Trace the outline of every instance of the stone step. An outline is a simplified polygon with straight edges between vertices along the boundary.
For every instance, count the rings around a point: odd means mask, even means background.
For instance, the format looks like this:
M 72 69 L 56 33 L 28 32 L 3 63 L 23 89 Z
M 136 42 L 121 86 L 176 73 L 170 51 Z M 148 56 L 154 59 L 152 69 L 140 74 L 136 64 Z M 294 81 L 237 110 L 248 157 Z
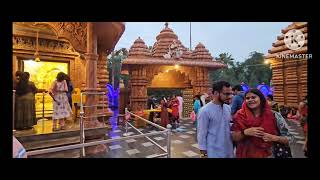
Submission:
M 63 131 L 46 134 L 34 135 L 21 136 L 16 137 L 23 145 L 26 149 L 27 151 L 40 149 L 54 147 L 66 145 L 75 144 L 80 142 L 80 130 L 70 130 L 68 131 Z M 94 139 L 98 137 L 104 137 L 111 128 L 110 126 L 104 126 L 106 127 L 92 128 L 85 129 L 85 132 L 86 140 Z

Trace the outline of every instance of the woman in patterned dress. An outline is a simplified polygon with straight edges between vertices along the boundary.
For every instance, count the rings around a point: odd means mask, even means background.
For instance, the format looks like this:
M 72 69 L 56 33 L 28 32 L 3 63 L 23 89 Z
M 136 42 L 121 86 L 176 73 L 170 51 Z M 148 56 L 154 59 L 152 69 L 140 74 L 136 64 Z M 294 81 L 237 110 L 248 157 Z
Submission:
M 53 102 L 53 118 L 52 116 L 53 122 L 53 131 L 62 130 L 66 129 L 65 128 L 65 120 L 72 115 L 72 111 L 66 94 L 68 90 L 67 84 L 63 72 L 59 72 L 56 79 L 53 83 L 50 90 L 50 94 L 54 101 Z M 58 128 L 57 127 L 57 120 L 59 120 L 60 129 Z

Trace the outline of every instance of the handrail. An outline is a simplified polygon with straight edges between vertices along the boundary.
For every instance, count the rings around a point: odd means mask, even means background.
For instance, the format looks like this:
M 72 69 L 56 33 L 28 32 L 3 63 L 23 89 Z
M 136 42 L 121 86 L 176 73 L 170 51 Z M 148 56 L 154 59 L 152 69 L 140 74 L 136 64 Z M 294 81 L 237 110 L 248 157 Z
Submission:
M 13 115 L 12 113 L 13 117 L 13 133 L 15 130 L 15 100 L 16 90 L 13 90 Z
M 103 114 L 97 114 L 99 115 L 88 116 L 82 117 L 85 119 L 99 117 L 105 117 L 109 115 Z
M 45 109 L 44 104 L 44 100 L 45 92 L 42 92 L 43 97 L 42 100 L 43 101 L 42 104 L 43 104 L 42 109 L 42 130 L 44 133 L 44 107 Z
M 104 107 L 106 105 L 104 104 L 97 104 L 97 105 L 83 106 L 84 107 Z
M 103 117 L 103 121 L 105 124 L 104 117 L 107 116 L 104 112 L 104 106 L 102 106 L 103 112 L 103 114 L 99 115 L 92 116 L 86 117 L 84 115 L 84 108 L 87 107 L 95 107 L 98 105 L 94 105 L 84 106 L 83 103 L 83 95 L 103 95 L 103 103 L 104 101 L 104 95 L 106 95 L 106 92 L 92 92 L 86 91 L 88 92 L 81 92 L 80 97 L 80 130 L 80 143 L 83 144 L 84 144 L 85 140 L 85 136 L 84 125 L 83 119 L 88 118 L 92 118 Z M 85 151 L 84 147 L 82 147 L 81 154 L 83 156 L 85 156 Z
M 130 136 L 117 138 L 105 140 L 103 140 L 91 142 L 80 144 L 69 145 L 60 147 L 49 148 L 45 149 L 29 151 L 27 151 L 27 155 L 30 156 L 35 155 L 39 155 L 43 154 L 56 152 L 68 150 L 74 149 L 87 147 L 90 146 L 94 146 L 96 145 L 109 143 L 113 142 L 122 141 L 134 138 L 141 138 L 147 136 L 152 136 L 160 134 L 163 134 L 162 130 L 161 132 L 155 132 L 143 134 Z
M 159 125 L 145 119 L 137 115 L 132 113 L 129 111 L 127 111 L 128 113 L 136 117 L 137 117 L 142 120 L 158 128 L 162 130 L 167 130 L 167 129 L 161 126 L 159 126 Z
M 151 142 L 157 146 L 165 152 L 167 152 L 167 150 L 162 147 L 157 143 L 148 137 L 146 135 L 145 139 L 146 138 L 151 141 Z M 127 123 L 134 129 L 140 133 L 140 134 L 144 134 L 143 133 L 131 124 L 127 122 L 125 123 Z M 167 131 L 169 130 L 164 130 Z
M 106 95 L 106 92 L 91 92 L 87 91 L 89 92 L 81 92 L 81 94 L 95 95 Z
M 165 151 L 167 153 L 167 157 L 170 158 L 171 156 L 171 133 L 170 129 L 167 129 L 152 122 L 147 120 L 146 119 L 134 114 L 127 110 L 127 108 L 125 108 L 125 114 L 127 114 L 127 113 L 136 117 L 137 117 L 142 120 L 162 130 L 164 130 L 160 132 L 166 131 L 165 132 L 167 133 L 167 150 L 166 150 L 158 144 L 148 137 L 145 137 L 161 149 Z M 141 131 L 136 128 L 126 121 L 125 120 L 126 124 L 126 131 L 127 133 L 128 126 L 127 126 L 128 124 L 140 133 L 144 134 Z
M 85 147 L 92 146 L 114 142 L 127 140 L 128 139 L 145 137 L 146 138 L 166 153 L 150 156 L 148 157 L 159 157 L 166 156 L 169 158 L 171 155 L 171 133 L 170 129 L 166 129 L 137 115 L 128 111 L 127 108 L 125 109 L 126 115 L 128 113 L 160 129 L 161 129 L 161 131 L 148 133 L 145 134 L 143 133 L 131 124 L 126 121 L 126 133 L 128 129 L 128 125 L 129 125 L 141 134 L 139 135 L 135 135 L 117 138 L 105 140 L 101 140 L 92 142 L 89 142 L 85 143 L 84 125 L 83 120 L 85 118 L 90 118 L 84 116 L 83 103 L 82 99 L 83 95 L 83 94 L 98 95 L 103 95 L 106 93 L 99 93 L 101 92 L 93 93 L 95 92 L 92 92 L 88 93 L 81 93 L 80 106 L 80 143 L 78 144 L 64 146 L 44 149 L 39 150 L 29 151 L 27 153 L 28 156 L 40 155 L 43 154 L 56 152 L 68 150 L 81 148 L 81 157 L 85 157 Z M 167 135 L 167 150 L 151 139 L 147 136 L 152 136 L 160 134 L 164 134 L 165 132 Z M 98 116 L 90 116 L 93 117 L 100 117 Z M 104 116 L 106 115 L 101 115 Z
M 158 157 L 167 156 L 167 153 L 163 153 L 163 154 L 150 155 L 150 156 L 146 158 L 154 158 Z

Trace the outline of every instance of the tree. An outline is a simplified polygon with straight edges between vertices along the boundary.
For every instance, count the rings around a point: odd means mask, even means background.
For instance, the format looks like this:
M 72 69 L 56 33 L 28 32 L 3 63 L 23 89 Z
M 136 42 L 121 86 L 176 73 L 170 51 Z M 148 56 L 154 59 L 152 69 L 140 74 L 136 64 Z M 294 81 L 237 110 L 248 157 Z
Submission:
M 263 82 L 265 82 L 267 85 L 270 81 L 272 76 L 272 72 L 268 65 L 264 64 L 264 59 L 263 54 L 255 51 L 253 52 L 251 52 L 249 58 L 243 63 L 245 80 L 250 87 L 256 87 Z
M 231 54 L 227 53 L 223 53 L 218 55 L 220 56 L 214 59 L 221 62 L 227 65 L 229 67 L 226 69 L 221 69 L 209 72 L 209 79 L 211 83 L 216 82 L 214 81 L 224 80 L 229 82 L 232 83 L 236 81 L 234 69 L 235 68 L 234 59 Z
M 109 78 L 109 82 L 111 82 L 114 88 L 115 88 L 119 87 L 120 81 L 121 76 L 125 82 L 125 80 L 127 81 L 124 83 L 127 83 L 129 77 L 124 77 L 126 76 L 121 75 L 121 69 L 122 61 L 127 58 L 128 54 L 128 53 L 127 49 L 123 48 L 119 49 L 119 50 L 112 52 L 108 59 L 108 64 Z
M 228 53 L 223 53 L 219 55 L 220 56 L 215 59 L 228 65 L 228 69 L 220 69 L 209 73 L 209 78 L 212 83 L 216 81 L 223 80 L 227 81 L 233 86 L 242 82 L 246 83 L 251 87 L 256 87 L 263 82 L 268 83 L 271 79 L 271 71 L 269 67 L 264 63 L 264 59 L 263 54 L 255 51 L 250 53 L 249 58 L 242 62 L 235 62 L 231 55 Z

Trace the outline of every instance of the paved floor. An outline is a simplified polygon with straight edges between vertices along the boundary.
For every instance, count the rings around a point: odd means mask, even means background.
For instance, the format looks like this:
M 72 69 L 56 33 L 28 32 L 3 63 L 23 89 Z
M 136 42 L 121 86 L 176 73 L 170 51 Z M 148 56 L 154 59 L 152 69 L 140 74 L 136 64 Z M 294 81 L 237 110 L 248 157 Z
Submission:
M 86 157 L 90 158 L 143 158 L 165 153 L 165 152 L 145 138 L 138 138 L 134 139 L 132 138 L 125 141 L 111 143 L 107 144 L 109 151 L 103 154 L 98 154 Z M 171 140 L 171 158 L 199 158 L 199 152 L 198 145 L 196 142 L 196 133 L 194 125 L 190 119 L 184 119 L 181 121 L 181 125 L 179 129 L 175 131 L 172 131 Z M 305 158 L 302 150 L 304 139 L 303 131 L 298 122 L 294 121 L 288 120 L 289 130 L 295 137 L 295 142 L 291 146 L 292 153 L 294 158 Z M 52 125 L 52 121 L 45 121 L 42 127 L 42 121 L 39 121 L 37 126 L 35 126 L 34 130 L 20 131 L 15 132 L 17 136 L 22 136 L 28 134 L 36 134 L 51 133 Z M 119 137 L 124 137 L 125 127 L 121 125 L 117 125 L 117 112 L 115 112 L 115 116 L 110 119 L 112 130 L 107 133 L 106 136 L 107 139 L 111 139 Z M 150 136 L 150 138 L 161 146 L 166 148 L 167 144 L 167 136 L 164 134 L 159 134 L 161 135 Z M 144 128 L 138 128 L 144 133 L 158 131 L 155 127 L 146 127 Z M 139 132 L 130 127 L 129 126 L 127 134 L 132 135 L 136 135 L 140 134 Z M 78 123 L 68 123 L 69 129 L 78 129 Z
M 109 150 L 106 154 L 99 154 L 89 157 L 94 158 L 140 158 L 151 157 L 151 156 L 164 153 L 160 148 L 155 145 L 145 138 L 137 138 L 120 142 L 116 142 L 108 144 Z M 190 119 L 185 119 L 181 121 L 181 125 L 178 131 L 173 131 L 171 138 L 171 158 L 199 158 L 199 152 L 198 145 L 196 142 L 196 133 L 195 128 L 193 124 Z M 293 121 L 287 121 L 289 126 L 289 130 L 295 137 L 295 142 L 291 145 L 292 153 L 294 158 L 305 158 L 302 149 L 304 141 L 303 133 L 302 129 L 297 122 Z M 124 127 L 113 122 L 112 121 L 116 121 L 111 119 L 112 129 L 112 131 L 107 134 L 108 138 L 124 137 L 125 129 Z M 165 149 L 167 144 L 166 135 L 156 135 L 156 136 L 149 137 Z M 158 131 L 152 127 L 146 127 L 138 129 L 145 133 Z M 127 133 L 131 135 L 141 134 L 132 128 L 130 126 Z

